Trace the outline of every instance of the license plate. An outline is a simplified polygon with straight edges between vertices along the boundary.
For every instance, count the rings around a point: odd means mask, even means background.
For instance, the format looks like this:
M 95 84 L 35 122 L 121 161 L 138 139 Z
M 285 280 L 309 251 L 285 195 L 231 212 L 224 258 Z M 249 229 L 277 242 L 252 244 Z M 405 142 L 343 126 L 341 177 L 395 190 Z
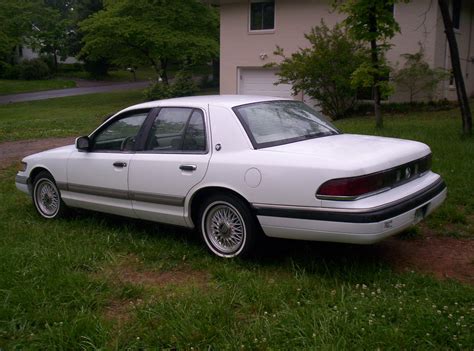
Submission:
M 419 208 L 415 211 L 414 220 L 414 224 L 416 224 L 420 222 L 425 217 L 426 211 L 428 207 L 429 204 L 428 204 L 424 206 L 420 208 Z

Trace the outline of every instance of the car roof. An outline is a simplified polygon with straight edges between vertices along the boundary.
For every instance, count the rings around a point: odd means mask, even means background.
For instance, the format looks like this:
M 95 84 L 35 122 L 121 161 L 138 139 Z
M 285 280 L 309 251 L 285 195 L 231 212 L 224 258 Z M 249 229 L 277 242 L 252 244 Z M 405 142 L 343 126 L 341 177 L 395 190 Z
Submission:
M 122 112 L 130 110 L 146 108 L 151 108 L 163 106 L 179 106 L 194 107 L 206 109 L 210 105 L 230 108 L 245 104 L 267 101 L 284 100 L 291 100 L 293 99 L 267 96 L 243 95 L 204 95 L 202 96 L 196 96 L 176 98 L 152 101 L 131 106 L 121 111 Z

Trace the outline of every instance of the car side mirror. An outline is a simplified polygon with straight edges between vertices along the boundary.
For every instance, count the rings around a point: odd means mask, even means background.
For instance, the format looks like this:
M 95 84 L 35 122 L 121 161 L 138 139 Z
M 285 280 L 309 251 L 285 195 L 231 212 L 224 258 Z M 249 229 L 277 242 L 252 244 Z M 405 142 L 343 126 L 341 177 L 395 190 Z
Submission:
M 89 151 L 90 147 L 90 140 L 88 136 L 84 136 L 77 138 L 75 144 L 76 144 L 76 148 L 81 151 Z

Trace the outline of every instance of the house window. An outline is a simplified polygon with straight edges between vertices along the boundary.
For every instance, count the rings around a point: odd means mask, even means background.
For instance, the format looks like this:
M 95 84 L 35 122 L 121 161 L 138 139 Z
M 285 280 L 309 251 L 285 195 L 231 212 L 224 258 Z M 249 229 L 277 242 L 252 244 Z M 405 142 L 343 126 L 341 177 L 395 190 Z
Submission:
M 455 29 L 459 29 L 460 27 L 461 7 L 461 0 L 452 0 L 452 16 L 453 26 Z
M 250 31 L 265 30 L 273 30 L 275 26 L 275 0 L 257 0 L 255 1 L 251 1 L 250 6 Z

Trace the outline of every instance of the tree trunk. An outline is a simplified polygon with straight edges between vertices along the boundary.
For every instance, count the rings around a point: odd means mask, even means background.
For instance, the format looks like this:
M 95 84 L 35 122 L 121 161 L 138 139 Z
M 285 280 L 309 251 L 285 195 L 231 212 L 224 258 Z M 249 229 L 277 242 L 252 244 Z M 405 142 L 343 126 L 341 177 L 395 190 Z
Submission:
M 54 66 L 55 72 L 58 72 L 58 60 L 57 55 L 55 50 L 53 55 L 54 61 Z
M 165 85 L 169 85 L 169 82 L 167 73 L 167 69 L 168 61 L 165 59 L 160 59 L 161 72 L 161 76 L 162 80 Z
M 381 112 L 381 101 L 380 84 L 379 65 L 378 51 L 376 39 L 370 41 L 371 47 L 371 57 L 372 65 L 375 71 L 373 79 L 374 108 L 375 119 L 377 128 L 383 128 L 383 120 Z M 377 20 L 375 14 L 375 8 L 372 8 L 370 15 L 369 22 L 369 29 L 371 33 L 377 33 Z
M 461 111 L 463 135 L 472 135 L 472 117 L 466 90 L 460 62 L 459 52 L 450 14 L 447 0 L 438 0 L 439 5 L 443 19 L 446 34 L 450 49 L 451 63 L 455 81 L 457 94 L 458 99 Z

